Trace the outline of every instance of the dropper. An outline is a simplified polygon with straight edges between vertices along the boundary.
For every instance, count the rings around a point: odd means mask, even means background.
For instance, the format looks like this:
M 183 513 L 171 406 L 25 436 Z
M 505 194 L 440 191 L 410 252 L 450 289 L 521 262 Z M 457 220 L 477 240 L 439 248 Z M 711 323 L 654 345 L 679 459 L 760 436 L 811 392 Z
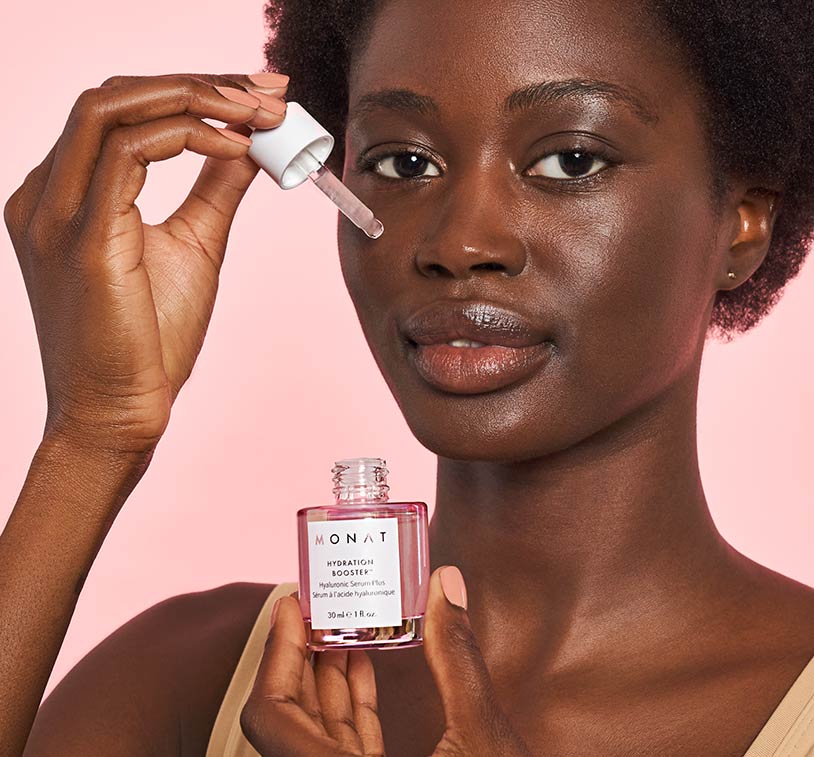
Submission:
M 380 237 L 384 230 L 383 224 L 378 220 L 370 209 L 363 203 L 323 164 L 318 169 L 310 173 L 309 177 L 314 183 L 328 198 L 332 200 L 339 210 L 369 237 L 374 239 Z
M 291 189 L 310 179 L 336 206 L 343 214 L 369 237 L 375 239 L 382 235 L 384 227 L 369 208 L 355 195 L 326 167 L 325 163 L 334 145 L 334 138 L 297 102 L 288 102 L 285 118 L 281 125 L 273 129 L 255 130 L 252 134 L 252 145 L 248 151 L 252 159 L 284 189 Z

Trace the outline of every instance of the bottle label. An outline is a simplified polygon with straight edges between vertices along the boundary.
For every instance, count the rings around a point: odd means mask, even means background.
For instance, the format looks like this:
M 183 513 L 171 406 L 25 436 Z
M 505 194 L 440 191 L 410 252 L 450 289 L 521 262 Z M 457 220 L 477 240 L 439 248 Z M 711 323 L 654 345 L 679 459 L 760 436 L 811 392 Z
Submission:
M 311 618 L 312 629 L 391 627 L 402 625 L 401 585 L 397 517 L 390 517 L 308 522 L 309 563 Z

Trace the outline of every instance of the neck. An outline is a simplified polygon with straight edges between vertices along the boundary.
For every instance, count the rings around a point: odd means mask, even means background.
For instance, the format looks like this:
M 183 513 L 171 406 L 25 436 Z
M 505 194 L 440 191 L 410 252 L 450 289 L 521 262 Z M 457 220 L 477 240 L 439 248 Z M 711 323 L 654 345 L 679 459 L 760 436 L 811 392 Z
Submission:
M 733 552 L 716 530 L 705 500 L 698 469 L 695 420 L 696 378 L 594 436 L 555 454 L 519 463 L 468 462 L 439 458 L 436 507 L 430 533 L 432 565 L 454 564 L 460 567 L 467 583 L 473 625 L 489 644 L 506 635 L 506 617 L 525 629 L 524 636 L 533 640 L 528 653 L 540 658 L 542 644 L 573 663 L 577 657 L 597 654 L 596 644 L 617 642 L 631 631 L 631 618 L 645 619 L 654 632 L 675 626 L 675 621 L 708 606 L 700 595 L 713 596 L 729 575 Z

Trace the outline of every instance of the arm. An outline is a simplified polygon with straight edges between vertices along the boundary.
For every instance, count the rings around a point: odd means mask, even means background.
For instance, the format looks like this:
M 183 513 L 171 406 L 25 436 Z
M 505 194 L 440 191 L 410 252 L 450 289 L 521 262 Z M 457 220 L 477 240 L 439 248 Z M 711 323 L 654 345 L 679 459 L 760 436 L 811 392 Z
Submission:
M 146 468 L 148 456 L 139 459 L 91 452 L 54 438 L 43 441 L 36 453 L 20 496 L 0 539 L 0 667 L 0 679 L 3 683 L 0 706 L 0 753 L 5 757 L 20 754 L 66 632 L 85 578 L 118 510 Z
M 253 84 L 247 77 L 183 76 L 117 77 L 81 94 L 56 145 L 6 203 L 4 215 L 26 285 L 40 345 L 48 403 L 44 437 L 0 541 L 0 757 L 20 756 L 85 577 L 114 519 L 144 471 L 168 423 L 172 403 L 189 376 L 203 342 L 213 308 L 230 225 L 239 204 L 258 168 L 246 155 L 251 141 L 237 133 L 209 126 L 202 118 L 269 128 L 282 121 L 259 107 L 267 94 L 247 95 Z M 208 157 L 186 200 L 162 225 L 143 225 L 136 202 L 151 162 L 170 158 L 187 149 Z

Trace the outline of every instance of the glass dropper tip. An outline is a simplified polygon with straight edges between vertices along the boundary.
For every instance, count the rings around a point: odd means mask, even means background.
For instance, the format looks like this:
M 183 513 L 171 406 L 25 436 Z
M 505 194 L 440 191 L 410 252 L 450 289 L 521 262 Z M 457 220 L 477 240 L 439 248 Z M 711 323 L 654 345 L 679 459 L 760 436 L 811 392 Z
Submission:
M 382 235 L 384 231 L 384 226 L 379 220 L 374 217 L 372 220 L 363 230 L 367 236 L 373 239 L 376 239 Z

